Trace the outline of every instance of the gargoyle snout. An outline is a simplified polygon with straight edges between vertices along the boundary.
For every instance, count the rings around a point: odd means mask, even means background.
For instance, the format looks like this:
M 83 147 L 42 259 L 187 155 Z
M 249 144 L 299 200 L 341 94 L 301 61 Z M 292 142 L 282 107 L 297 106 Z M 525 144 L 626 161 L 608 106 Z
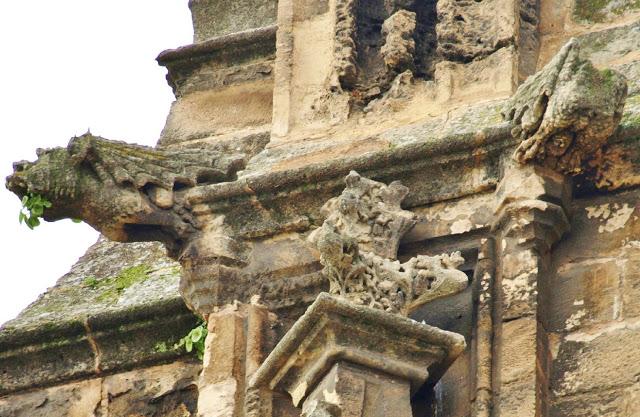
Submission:
M 17 171 L 13 174 L 6 177 L 6 185 L 5 183 L 6 188 L 21 197 L 26 194 L 28 189 L 26 181 L 20 173 L 20 171 Z

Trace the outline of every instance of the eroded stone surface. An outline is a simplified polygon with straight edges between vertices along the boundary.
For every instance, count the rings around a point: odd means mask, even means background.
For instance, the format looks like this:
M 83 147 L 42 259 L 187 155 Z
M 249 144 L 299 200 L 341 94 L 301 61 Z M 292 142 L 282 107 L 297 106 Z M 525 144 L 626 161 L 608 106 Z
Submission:
M 0 398 L 0 414 L 4 417 L 43 417 L 47 416 L 88 417 L 195 417 L 197 394 L 195 382 L 200 366 L 194 363 L 178 361 L 172 364 L 140 369 L 128 372 L 66 384 L 33 392 Z
M 627 91 L 626 78 L 613 70 L 597 71 L 591 63 L 580 58 L 578 41 L 570 40 L 546 67 L 521 85 L 504 111 L 505 118 L 514 124 L 512 135 L 522 141 L 516 150 L 514 157 L 520 164 L 534 160 L 566 174 L 578 174 L 584 170 L 583 162 L 593 157 L 615 130 L 621 119 Z
M 395 260 L 400 240 L 416 222 L 414 213 L 400 209 L 400 204 L 408 192 L 407 188 L 396 182 L 387 185 L 363 178 L 353 170 L 346 178 L 347 187 L 340 196 L 327 202 L 323 209 L 327 214 L 327 219 L 310 237 L 320 252 L 320 262 L 324 267 L 323 272 L 330 282 L 330 292 L 356 303 L 393 312 L 406 314 L 430 301 L 460 292 L 469 284 L 465 274 L 457 269 L 464 261 L 459 252 L 432 257 L 421 255 L 401 264 Z

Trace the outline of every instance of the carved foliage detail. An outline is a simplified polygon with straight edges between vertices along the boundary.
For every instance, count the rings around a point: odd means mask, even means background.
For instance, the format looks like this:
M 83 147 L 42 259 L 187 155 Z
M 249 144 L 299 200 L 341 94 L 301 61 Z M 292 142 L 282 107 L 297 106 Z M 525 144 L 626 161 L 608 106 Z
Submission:
M 347 187 L 340 196 L 328 201 L 323 208 L 327 217 L 323 225 L 310 236 L 310 240 L 315 243 L 321 255 L 320 263 L 324 266 L 323 273 L 330 283 L 330 293 L 339 295 L 355 303 L 405 315 L 427 302 L 462 291 L 468 284 L 467 276 L 457 269 L 464 261 L 459 253 L 447 254 L 436 256 L 417 256 L 402 264 L 396 259 L 400 238 L 415 225 L 415 214 L 400 208 L 400 204 L 409 190 L 396 181 L 387 185 L 364 178 L 352 171 L 346 178 Z

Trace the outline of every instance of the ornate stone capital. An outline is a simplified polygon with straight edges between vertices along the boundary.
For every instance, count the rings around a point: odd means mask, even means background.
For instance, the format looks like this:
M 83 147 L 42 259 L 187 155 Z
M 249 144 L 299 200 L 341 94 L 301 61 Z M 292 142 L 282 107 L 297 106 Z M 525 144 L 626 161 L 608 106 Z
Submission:
M 464 336 L 445 331 L 396 315 L 359 305 L 322 293 L 277 345 L 252 378 L 250 386 L 289 392 L 296 407 L 305 401 L 305 409 L 311 416 L 315 407 L 317 400 L 325 401 L 335 406 L 362 411 L 367 404 L 353 404 L 346 398 L 338 402 L 340 396 L 346 396 L 353 387 L 343 385 L 324 386 L 336 382 L 335 372 L 354 377 L 362 384 L 367 384 L 367 373 L 373 373 L 384 386 L 382 391 L 395 385 L 400 391 L 396 398 L 386 398 L 387 401 L 396 400 L 395 409 L 408 409 L 408 414 L 388 414 L 410 416 L 409 396 L 426 383 L 435 383 L 465 348 Z M 333 391 L 333 398 L 323 393 Z M 327 389 L 317 390 L 320 385 Z M 314 394 L 314 389 L 320 396 Z
M 513 238 L 520 247 L 533 247 L 543 252 L 547 251 L 568 231 L 570 226 L 567 211 L 570 204 L 572 190 L 570 182 L 564 175 L 547 168 L 533 165 L 529 166 L 512 166 L 507 168 L 505 174 L 496 191 L 496 218 L 492 228 L 503 237 Z
M 345 179 L 347 186 L 341 195 L 328 201 L 323 209 L 327 217 L 323 225 L 310 236 L 310 240 L 315 243 L 321 255 L 320 262 L 324 267 L 323 272 L 330 282 L 330 292 L 356 303 L 405 315 L 427 302 L 463 291 L 468 285 L 467 275 L 457 269 L 464 261 L 459 252 L 435 256 L 417 256 L 402 264 L 396 260 L 399 243 L 402 236 L 412 228 L 416 222 L 414 214 L 401 208 L 400 204 L 409 190 L 396 181 L 388 185 L 363 178 L 353 170 Z
M 615 131 L 621 119 L 627 91 L 627 84 L 624 76 L 612 70 L 598 70 L 587 60 L 580 58 L 580 47 L 577 39 L 571 39 L 543 69 L 526 80 L 518 89 L 502 113 L 505 119 L 513 123 L 512 136 L 521 141 L 515 152 L 514 159 L 522 164 L 533 161 L 568 175 L 580 174 L 584 169 L 584 163 L 593 157 Z

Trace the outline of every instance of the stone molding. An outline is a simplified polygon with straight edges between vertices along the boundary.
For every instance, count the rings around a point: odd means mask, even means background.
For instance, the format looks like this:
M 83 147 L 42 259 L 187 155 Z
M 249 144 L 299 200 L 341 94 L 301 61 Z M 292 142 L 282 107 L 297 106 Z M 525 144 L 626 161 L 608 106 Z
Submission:
M 197 318 L 184 305 L 183 300 L 177 297 L 150 305 L 144 305 L 123 311 L 99 313 L 88 317 L 26 331 L 19 329 L 12 331 L 4 329 L 0 334 L 0 395 L 41 387 L 46 387 L 89 377 L 109 375 L 131 369 L 171 361 L 184 356 L 185 352 L 169 349 L 177 340 L 176 336 L 187 333 L 197 323 Z M 170 347 L 164 351 L 157 350 L 157 344 L 163 340 Z M 123 350 L 122 345 L 128 346 Z

